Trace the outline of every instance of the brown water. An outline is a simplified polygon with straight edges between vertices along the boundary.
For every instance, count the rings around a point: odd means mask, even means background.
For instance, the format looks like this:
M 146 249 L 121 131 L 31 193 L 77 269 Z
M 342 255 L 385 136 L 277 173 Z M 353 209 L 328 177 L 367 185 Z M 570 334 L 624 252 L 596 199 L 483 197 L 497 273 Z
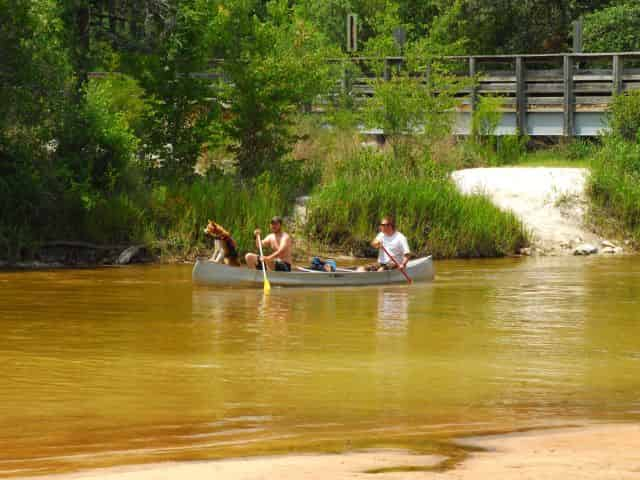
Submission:
M 211 458 L 296 450 L 339 450 L 372 445 L 402 445 L 420 449 L 447 448 L 438 442 L 456 435 L 598 419 L 640 419 L 640 258 L 579 258 L 438 262 L 435 284 L 349 289 L 275 289 L 267 299 L 260 290 L 221 290 L 192 286 L 189 266 L 161 266 L 0 274 L 0 476 L 27 475 L 116 464 L 177 459 Z

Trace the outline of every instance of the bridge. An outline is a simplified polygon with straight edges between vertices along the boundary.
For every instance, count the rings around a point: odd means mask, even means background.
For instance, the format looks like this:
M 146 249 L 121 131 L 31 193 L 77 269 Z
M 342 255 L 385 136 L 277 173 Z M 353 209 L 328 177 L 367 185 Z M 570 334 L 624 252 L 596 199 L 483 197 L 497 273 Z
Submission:
M 458 56 L 435 57 L 435 61 L 449 63 L 452 70 L 457 76 L 476 79 L 472 87 L 460 91 L 457 96 L 459 100 L 453 134 L 470 135 L 471 118 L 481 95 L 497 95 L 503 100 L 501 121 L 494 135 L 513 135 L 521 132 L 531 136 L 581 137 L 602 135 L 606 130 L 606 114 L 615 95 L 640 88 L 640 52 L 619 52 L 615 53 L 580 53 Z M 330 60 L 342 64 L 343 74 L 338 87 L 345 93 L 358 98 L 374 95 L 371 79 L 377 78 L 370 70 L 357 68 L 358 75 L 352 76 L 349 62 L 360 66 L 372 62 L 382 62 L 381 79 L 390 80 L 394 69 L 402 68 L 406 61 L 404 57 L 369 58 L 360 57 Z M 188 74 L 193 77 L 217 80 L 223 78 L 219 66 L 225 60 L 213 60 L 209 72 Z M 426 64 L 421 76 L 424 83 L 429 81 L 430 65 Z M 110 74 L 103 72 L 91 72 L 90 77 L 98 78 Z M 365 134 L 383 134 L 381 130 L 366 130 Z
M 454 131 L 458 135 L 470 134 L 471 116 L 481 95 L 494 95 L 503 98 L 502 119 L 495 135 L 512 135 L 522 131 L 531 136 L 554 136 L 565 137 L 602 135 L 606 130 L 606 113 L 614 96 L 623 92 L 640 88 L 640 52 L 621 52 L 617 53 L 578 53 L 515 55 L 489 55 L 437 57 L 438 62 L 450 62 L 455 75 L 478 79 L 473 86 L 460 92 Z M 374 95 L 371 85 L 372 76 L 360 75 L 342 82 L 343 92 L 356 96 Z M 378 60 L 384 62 L 383 79 L 389 80 L 394 69 L 401 68 L 405 61 L 404 57 L 388 57 Z M 373 60 L 361 57 L 345 60 L 360 64 Z M 428 83 L 429 68 L 427 64 L 423 80 Z M 365 133 L 383 133 L 373 130 Z

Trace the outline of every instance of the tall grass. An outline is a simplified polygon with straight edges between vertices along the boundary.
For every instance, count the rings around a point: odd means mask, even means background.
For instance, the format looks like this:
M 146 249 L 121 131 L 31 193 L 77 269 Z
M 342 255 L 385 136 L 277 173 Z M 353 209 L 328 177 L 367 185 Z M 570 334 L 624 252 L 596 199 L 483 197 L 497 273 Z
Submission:
M 287 215 L 293 202 L 290 193 L 281 187 L 277 181 L 266 174 L 254 182 L 240 183 L 231 177 L 225 176 L 214 179 L 204 179 L 188 184 L 177 184 L 169 186 L 159 186 L 154 189 L 150 204 L 150 214 L 148 227 L 152 232 L 150 236 L 159 240 L 164 252 L 178 254 L 186 254 L 196 247 L 206 246 L 206 237 L 202 231 L 209 218 L 216 221 L 231 232 L 240 249 L 244 251 L 253 248 L 253 230 L 257 227 L 265 228 L 273 215 Z
M 466 196 L 461 194 L 450 179 L 447 171 L 427 158 L 410 174 L 404 170 L 405 166 L 388 154 L 363 150 L 354 157 L 344 162 L 339 169 L 339 175 L 318 188 L 311 199 L 307 229 L 309 235 L 319 240 L 345 248 L 366 251 L 367 244 L 375 234 L 381 215 L 394 214 L 399 229 L 407 236 L 415 253 L 431 254 L 437 257 L 494 257 L 513 253 L 528 243 L 527 234 L 522 224 L 513 214 L 502 211 L 492 204 L 485 196 L 477 195 Z
M 605 144 L 592 163 L 589 190 L 594 206 L 594 220 L 615 233 L 622 234 L 626 233 L 631 235 L 636 244 L 640 244 L 640 144 L 626 141 L 617 136 L 612 136 L 606 140 Z
M 258 227 L 265 229 L 274 215 L 287 216 L 291 211 L 296 196 L 307 191 L 315 175 L 313 168 L 301 162 L 288 161 L 282 163 L 277 171 L 270 174 L 264 174 L 252 180 L 239 180 L 236 176 L 215 174 L 209 177 L 204 177 L 189 183 L 175 183 L 156 186 L 151 192 L 148 205 L 145 230 L 147 238 L 155 240 L 166 253 L 184 255 L 194 250 L 208 245 L 203 229 L 209 219 L 216 221 L 230 231 L 238 244 L 239 249 L 244 252 L 254 249 L 253 230 Z

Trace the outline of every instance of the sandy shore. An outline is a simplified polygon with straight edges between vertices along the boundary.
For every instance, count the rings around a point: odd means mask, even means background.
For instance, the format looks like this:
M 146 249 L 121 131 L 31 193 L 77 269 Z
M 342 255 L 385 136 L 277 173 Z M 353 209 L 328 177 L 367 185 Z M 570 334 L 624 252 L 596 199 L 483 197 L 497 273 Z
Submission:
M 588 208 L 586 189 L 587 169 L 581 168 L 513 167 L 509 168 L 480 168 L 461 170 L 453 173 L 453 179 L 463 193 L 485 193 L 501 208 L 513 211 L 533 233 L 533 242 L 536 247 L 547 253 L 572 253 L 574 247 L 585 242 L 600 246 L 602 239 L 589 230 L 585 223 L 585 214 Z
M 295 455 L 234 459 L 204 462 L 164 463 L 140 466 L 111 468 L 73 474 L 48 476 L 53 480 L 171 480 L 176 479 L 255 480 L 276 479 L 280 480 L 361 479 L 395 480 L 434 479 L 446 480 L 497 479 L 503 480 L 520 479 L 544 479 L 619 480 L 640 478 L 640 424 L 612 424 L 463 439 L 460 444 L 481 448 L 485 450 L 471 453 L 466 459 L 453 468 L 445 471 L 423 471 L 431 467 L 436 467 L 447 458 L 433 455 L 418 455 L 396 450 L 382 450 L 333 455 Z M 397 469 L 372 476 L 368 469 Z M 422 471 L 407 471 L 415 466 Z

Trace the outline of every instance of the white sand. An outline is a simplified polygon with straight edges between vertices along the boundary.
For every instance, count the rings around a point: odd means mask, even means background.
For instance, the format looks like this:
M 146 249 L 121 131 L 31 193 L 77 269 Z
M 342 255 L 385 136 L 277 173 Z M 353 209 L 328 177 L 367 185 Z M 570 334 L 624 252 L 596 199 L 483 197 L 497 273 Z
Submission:
M 497 206 L 513 211 L 534 234 L 534 246 L 548 253 L 572 253 L 572 247 L 585 242 L 600 246 L 601 239 L 585 227 L 584 220 L 587 204 L 585 188 L 588 169 L 579 168 L 513 167 L 515 168 L 481 168 L 461 170 L 453 173 L 453 177 L 462 192 L 467 193 L 479 192 L 487 194 Z
M 177 479 L 204 480 L 356 480 L 360 479 L 393 480 L 437 479 L 442 480 L 527 480 L 557 479 L 562 480 L 627 480 L 640 478 L 640 424 L 613 424 L 467 439 L 458 443 L 482 447 L 488 451 L 475 453 L 451 470 L 440 472 L 414 471 L 379 473 L 374 476 L 363 472 L 373 468 L 437 465 L 443 457 L 413 454 L 394 450 L 359 452 L 340 455 L 295 455 L 249 458 L 202 462 L 162 463 L 142 466 L 122 467 L 46 477 L 52 480 L 172 480 Z

